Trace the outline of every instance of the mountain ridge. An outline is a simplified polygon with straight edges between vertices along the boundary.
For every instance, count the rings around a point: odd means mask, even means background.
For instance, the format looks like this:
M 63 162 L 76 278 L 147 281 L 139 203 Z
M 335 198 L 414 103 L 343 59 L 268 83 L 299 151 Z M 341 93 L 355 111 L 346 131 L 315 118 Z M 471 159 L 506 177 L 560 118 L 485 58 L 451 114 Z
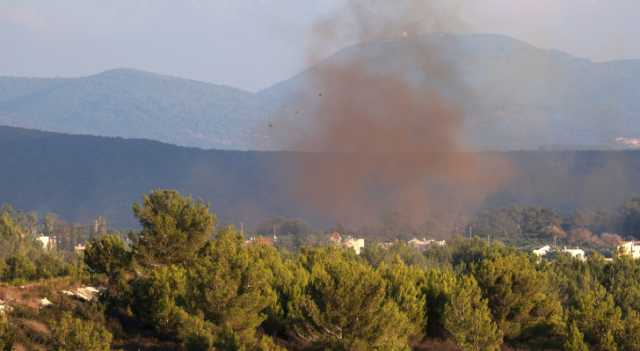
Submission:
M 475 149 L 535 149 L 552 145 L 585 145 L 591 147 L 613 147 L 618 137 L 636 137 L 640 135 L 640 122 L 634 121 L 640 113 L 640 60 L 624 60 L 595 62 L 552 49 L 541 49 L 508 36 L 491 34 L 433 34 L 422 36 L 363 43 L 343 48 L 317 65 L 358 57 L 374 68 L 393 69 L 394 65 L 410 63 L 409 48 L 426 43 L 443 52 L 437 54 L 447 59 L 473 95 L 460 102 L 465 115 L 464 139 Z M 0 77 L 0 124 L 67 133 L 153 139 L 183 146 L 192 146 L 206 149 L 275 150 L 285 147 L 272 137 L 269 126 L 299 120 L 306 123 L 312 117 L 292 115 L 286 108 L 296 104 L 306 95 L 311 94 L 313 75 L 318 65 L 302 71 L 290 78 L 254 93 L 231 87 L 128 68 L 118 68 L 79 78 L 30 78 Z
M 336 220 L 311 206 L 296 193 L 296 170 L 300 170 L 300 152 L 212 150 L 182 147 L 151 140 L 64 134 L 2 126 L 0 130 L 0 163 L 4 169 L 0 174 L 0 203 L 9 203 L 21 209 L 55 213 L 70 221 L 88 223 L 99 215 L 105 216 L 114 228 L 130 228 L 136 225 L 129 206 L 141 200 L 142 195 L 158 188 L 170 188 L 206 201 L 219 216 L 221 223 L 244 223 L 252 226 L 272 217 L 301 218 L 318 227 L 334 225 Z M 567 214 L 578 208 L 591 209 L 612 208 L 640 193 L 640 183 L 634 181 L 640 177 L 640 151 L 517 151 L 498 153 L 516 169 L 513 177 L 487 199 L 483 207 L 506 207 L 514 205 L 541 206 Z M 477 162 L 482 162 L 484 155 L 491 159 L 496 153 L 479 153 Z

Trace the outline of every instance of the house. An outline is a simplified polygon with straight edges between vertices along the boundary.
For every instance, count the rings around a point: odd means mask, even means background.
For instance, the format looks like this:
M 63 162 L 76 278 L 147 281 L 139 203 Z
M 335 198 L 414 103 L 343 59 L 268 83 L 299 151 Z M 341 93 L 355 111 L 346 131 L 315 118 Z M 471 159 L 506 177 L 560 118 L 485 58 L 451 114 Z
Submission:
M 535 255 L 539 257 L 545 256 L 547 254 L 551 251 L 551 247 L 550 245 L 546 245 L 538 249 L 535 249 L 531 252 Z
M 348 237 L 342 244 L 344 247 L 351 248 L 354 250 L 357 255 L 360 255 L 362 249 L 364 248 L 365 244 L 365 240 L 362 238 L 355 239 L 357 238 Z
M 54 241 L 53 241 L 51 237 L 47 236 L 38 236 L 36 239 L 36 241 L 40 242 L 43 248 L 43 249 L 48 250 L 53 248 Z
M 358 256 L 365 245 L 365 240 L 362 238 L 353 238 L 352 236 L 348 236 L 343 240 L 342 236 L 338 232 L 334 232 L 330 234 L 329 239 L 330 243 L 353 249 Z
M 619 255 L 625 256 L 629 256 L 634 259 L 636 259 L 640 258 L 640 242 L 638 241 L 626 241 L 628 242 L 623 242 L 621 245 L 617 246 L 617 251 Z
M 586 258 L 584 250 L 578 248 L 574 249 L 567 249 L 566 247 L 561 251 L 568 254 L 572 257 L 585 262 Z
M 80 244 L 75 245 L 74 248 L 75 253 L 81 253 L 85 251 L 86 247 L 84 244 L 78 243 Z
M 436 240 L 423 238 L 424 239 L 419 239 L 415 238 L 408 241 L 407 244 L 421 251 L 422 251 L 426 250 L 429 246 L 434 245 L 442 247 L 447 245 L 445 240 L 436 241 L 438 240 Z

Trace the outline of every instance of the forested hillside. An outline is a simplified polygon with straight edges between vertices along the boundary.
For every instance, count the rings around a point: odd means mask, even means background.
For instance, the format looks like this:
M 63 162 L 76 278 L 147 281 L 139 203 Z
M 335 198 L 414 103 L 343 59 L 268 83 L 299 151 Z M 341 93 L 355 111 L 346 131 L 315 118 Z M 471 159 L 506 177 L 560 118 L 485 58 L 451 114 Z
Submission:
M 138 199 L 139 195 L 156 188 L 174 188 L 209 202 L 225 223 L 257 224 L 268 218 L 279 216 L 302 219 L 321 228 L 334 225 L 336 220 L 316 212 L 292 194 L 293 164 L 298 161 L 295 153 L 268 152 L 208 151 L 174 146 L 151 141 L 58 134 L 5 127 L 0 127 L 0 165 L 0 202 L 10 203 L 20 209 L 53 212 L 70 221 L 87 222 L 100 215 L 105 216 L 113 227 L 119 228 L 136 226 L 126 205 Z M 518 205 L 545 207 L 568 215 L 577 209 L 613 209 L 640 193 L 640 184 L 636 180 L 640 175 L 640 152 L 594 152 L 526 151 L 500 154 L 513 163 L 514 174 L 496 193 L 491 195 L 484 207 L 507 207 Z

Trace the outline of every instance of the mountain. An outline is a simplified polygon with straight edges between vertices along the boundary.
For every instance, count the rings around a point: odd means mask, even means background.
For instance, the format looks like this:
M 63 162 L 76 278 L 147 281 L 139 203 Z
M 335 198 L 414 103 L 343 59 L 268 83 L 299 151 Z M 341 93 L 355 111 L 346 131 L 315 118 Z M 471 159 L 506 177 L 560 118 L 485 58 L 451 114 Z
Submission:
M 87 77 L 68 79 L 42 79 L 0 78 L 0 124 L 67 133 L 153 139 L 175 144 L 208 148 L 239 149 L 248 148 L 254 137 L 252 127 L 261 115 L 261 108 L 254 103 L 253 94 L 233 88 L 127 69 L 117 69 Z
M 9 127 L 0 127 L 0 203 L 9 203 L 21 209 L 56 213 L 71 221 L 87 222 L 99 215 L 104 215 L 112 226 L 119 228 L 134 227 L 135 222 L 131 214 L 131 203 L 141 200 L 141 196 L 156 188 L 171 188 L 207 201 L 222 222 L 253 225 L 273 216 L 301 218 L 317 226 L 326 227 L 336 221 L 309 207 L 298 197 L 294 196 L 292 186 L 300 154 L 289 152 L 256 152 L 209 150 L 182 147 L 146 140 L 73 135 L 45 132 Z M 519 151 L 500 154 L 512 163 L 515 170 L 513 178 L 487 200 L 486 207 L 507 206 L 518 204 L 544 206 L 565 213 L 581 208 L 611 208 L 640 193 L 640 151 Z
M 428 47 L 450 68 L 463 91 L 449 89 L 446 93 L 463 111 L 466 119 L 463 135 L 469 144 L 480 149 L 595 148 L 615 147 L 615 140 L 620 137 L 634 139 L 640 135 L 640 59 L 597 63 L 553 50 L 543 50 L 506 36 L 483 34 L 456 35 L 448 34 L 431 34 L 361 44 L 345 48 L 298 75 L 256 93 L 252 93 L 228 87 L 127 69 L 117 69 L 87 77 L 54 79 L 0 77 L 0 125 L 5 125 L 68 133 L 150 139 L 185 146 L 226 149 L 280 149 L 269 126 L 277 127 L 294 119 L 305 128 L 311 117 L 303 109 L 293 108 L 301 98 L 317 95 L 310 83 L 322 65 L 356 59 L 375 70 L 398 70 L 402 72 L 416 72 L 412 80 L 430 83 L 429 75 L 416 69 L 425 59 L 416 47 Z
M 463 134 L 469 144 L 481 149 L 536 149 L 541 147 L 564 148 L 590 148 L 615 147 L 615 138 L 640 136 L 640 68 L 640 60 L 631 60 L 597 63 L 553 50 L 543 50 L 506 36 L 485 34 L 456 35 L 445 33 L 367 43 L 343 49 L 318 65 L 346 62 L 361 62 L 374 71 L 396 70 L 398 74 L 413 72 L 412 81 L 426 84 L 440 72 L 425 72 L 417 67 L 425 62 L 425 51 L 441 60 L 451 72 L 452 88 L 443 92 L 465 113 L 465 130 Z M 287 106 L 316 94 L 311 83 L 319 68 L 314 67 L 288 80 L 279 83 L 258 93 L 264 105 Z M 286 115 L 288 109 L 277 109 L 277 114 L 285 116 L 285 123 L 300 116 Z

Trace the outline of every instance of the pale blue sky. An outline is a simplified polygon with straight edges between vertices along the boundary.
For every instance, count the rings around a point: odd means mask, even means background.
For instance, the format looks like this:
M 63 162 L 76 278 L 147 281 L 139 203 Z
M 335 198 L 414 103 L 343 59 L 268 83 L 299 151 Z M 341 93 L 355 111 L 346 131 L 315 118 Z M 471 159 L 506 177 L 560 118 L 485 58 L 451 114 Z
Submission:
M 57 0 L 0 0 L 0 75 L 25 76 L 82 76 L 117 67 L 130 67 L 255 90 L 289 77 L 305 67 L 305 46 L 311 25 L 320 18 L 342 8 L 346 0 Z M 640 20 L 640 1 L 634 0 L 424 0 L 441 2 L 450 7 L 460 25 L 453 30 L 507 34 L 541 47 L 557 49 L 598 61 L 625 58 L 640 58 Z

